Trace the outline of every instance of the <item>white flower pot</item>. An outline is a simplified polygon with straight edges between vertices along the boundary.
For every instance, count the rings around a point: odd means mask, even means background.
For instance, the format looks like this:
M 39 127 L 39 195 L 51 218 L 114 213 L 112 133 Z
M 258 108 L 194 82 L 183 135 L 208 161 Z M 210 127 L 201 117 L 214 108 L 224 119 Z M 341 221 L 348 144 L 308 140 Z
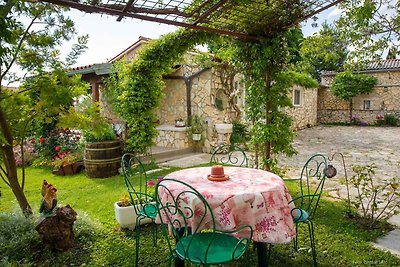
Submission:
M 119 202 L 115 202 L 114 205 L 115 217 L 117 221 L 122 228 L 129 228 L 130 230 L 134 230 L 136 225 L 136 220 L 137 216 L 136 214 L 133 206 L 121 207 L 117 204 Z M 150 218 L 145 218 L 147 219 L 142 219 L 140 225 L 152 222 Z
M 201 140 L 201 134 L 192 134 L 192 138 L 194 141 L 198 141 Z

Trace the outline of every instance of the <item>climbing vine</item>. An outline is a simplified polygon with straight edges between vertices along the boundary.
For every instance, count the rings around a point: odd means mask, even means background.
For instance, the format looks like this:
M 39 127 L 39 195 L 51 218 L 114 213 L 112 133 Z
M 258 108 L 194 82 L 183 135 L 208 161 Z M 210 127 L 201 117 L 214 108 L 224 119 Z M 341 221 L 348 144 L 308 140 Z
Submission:
M 303 86 L 307 88 L 317 87 L 318 83 L 308 75 L 296 72 L 292 67 L 296 57 L 296 49 L 301 39 L 301 33 L 299 29 L 291 29 L 275 36 L 269 39 L 265 39 L 255 42 L 247 43 L 236 41 L 233 44 L 235 48 L 233 58 L 236 64 L 244 74 L 244 81 L 246 89 L 246 113 L 253 125 L 251 132 L 251 140 L 256 152 L 256 164 L 268 170 L 276 164 L 276 161 L 270 156 L 274 153 L 283 153 L 290 156 L 295 153 L 295 149 L 291 145 L 294 137 L 294 133 L 291 127 L 292 123 L 291 117 L 285 113 L 284 108 L 292 106 L 290 97 L 288 97 L 290 88 L 295 84 Z
M 125 144 L 126 151 L 133 151 L 141 154 L 146 153 L 153 143 L 153 139 L 157 134 L 155 121 L 157 120 L 155 113 L 155 109 L 159 107 L 163 89 L 165 85 L 162 79 L 163 75 L 173 72 L 172 67 L 180 61 L 181 61 L 185 52 L 213 37 L 212 34 L 204 32 L 197 32 L 190 30 L 180 30 L 166 35 L 159 39 L 152 41 L 141 50 L 131 63 L 121 62 L 115 65 L 115 72 L 110 77 L 107 83 L 109 88 L 109 95 L 113 109 L 119 114 L 126 123 L 129 132 Z
M 129 130 L 129 134 L 126 143 L 126 150 L 144 154 L 152 144 L 154 138 L 157 134 L 154 123 L 156 120 L 155 109 L 159 106 L 164 84 L 162 76 L 173 71 L 172 66 L 181 60 L 185 52 L 191 49 L 196 45 L 207 42 L 212 43 L 211 47 L 228 45 L 232 51 L 229 57 L 223 56 L 223 60 L 235 65 L 244 75 L 244 81 L 246 89 L 246 100 L 247 114 L 252 123 L 251 136 L 251 141 L 260 157 L 260 166 L 269 169 L 274 162 L 271 158 L 272 153 L 284 153 L 291 156 L 295 151 L 291 144 L 294 137 L 290 116 L 286 114 L 283 108 L 292 106 L 291 101 L 288 96 L 289 90 L 295 83 L 308 88 L 317 86 L 317 82 L 308 75 L 296 72 L 292 68 L 301 36 L 301 31 L 297 29 L 292 29 L 281 33 L 272 38 L 251 42 L 245 42 L 229 38 L 221 38 L 209 33 L 186 30 L 181 30 L 164 36 L 146 46 L 131 63 L 120 63 L 116 65 L 116 73 L 108 80 L 111 91 L 113 107 L 126 122 Z

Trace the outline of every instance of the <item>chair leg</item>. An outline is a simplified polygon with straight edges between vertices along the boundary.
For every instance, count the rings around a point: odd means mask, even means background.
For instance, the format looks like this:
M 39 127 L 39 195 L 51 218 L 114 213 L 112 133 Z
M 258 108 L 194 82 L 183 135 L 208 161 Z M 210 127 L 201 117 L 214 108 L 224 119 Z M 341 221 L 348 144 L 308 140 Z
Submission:
M 297 251 L 298 249 L 298 225 L 296 222 L 295 227 L 296 235 L 293 240 L 294 241 L 293 245 L 294 243 L 294 250 Z
M 314 230 L 313 223 L 312 221 L 308 221 L 308 223 L 309 233 L 311 246 L 313 259 L 313 266 L 315 267 L 317 266 L 316 251 L 314 235 Z
M 157 246 L 157 226 L 153 220 L 152 222 L 152 229 L 153 241 L 153 245 L 156 246 Z
M 135 254 L 136 252 L 135 265 L 137 267 L 138 267 L 139 253 L 139 249 L 140 245 L 139 240 L 140 242 L 140 219 L 138 216 L 136 220 L 135 233 L 136 249 Z

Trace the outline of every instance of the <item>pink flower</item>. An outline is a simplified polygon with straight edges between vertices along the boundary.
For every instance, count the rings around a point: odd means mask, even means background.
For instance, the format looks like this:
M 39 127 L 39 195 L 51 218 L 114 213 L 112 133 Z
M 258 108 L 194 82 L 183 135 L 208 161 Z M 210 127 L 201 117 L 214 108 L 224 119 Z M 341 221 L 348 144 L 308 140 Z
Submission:
M 56 146 L 55 149 L 55 151 L 60 151 L 60 146 Z
M 157 182 L 161 182 L 163 179 L 163 177 L 158 177 L 157 180 Z
M 149 186 L 154 186 L 155 184 L 155 182 L 151 180 L 152 181 L 148 181 L 147 184 Z

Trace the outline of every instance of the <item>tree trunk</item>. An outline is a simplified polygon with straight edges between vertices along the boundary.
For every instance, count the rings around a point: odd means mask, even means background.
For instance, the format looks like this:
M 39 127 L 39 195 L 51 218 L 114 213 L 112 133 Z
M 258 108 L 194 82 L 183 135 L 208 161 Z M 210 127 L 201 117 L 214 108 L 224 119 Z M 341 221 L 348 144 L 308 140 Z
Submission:
M 352 113 L 353 109 L 353 104 L 352 97 L 349 101 L 349 111 L 350 125 L 353 121 L 352 120 L 353 114 L 352 116 L 353 112 Z
M 41 220 L 35 228 L 41 237 L 42 241 L 45 245 L 49 246 L 51 250 L 56 251 L 66 251 L 70 249 L 74 246 L 74 238 L 73 225 L 76 220 L 76 212 L 68 205 L 64 207 L 57 208 L 54 216 L 46 217 Z
M 265 170 L 270 171 L 270 167 L 269 160 L 271 157 L 271 142 L 267 140 L 264 144 L 264 154 Z M 272 119 L 273 118 L 269 119 L 269 115 L 271 114 L 272 110 L 272 104 L 270 100 L 266 102 L 266 108 L 265 112 L 266 112 L 265 116 L 266 120 L 266 125 L 272 124 Z M 266 90 L 266 94 L 267 96 L 269 92 L 271 87 L 270 73 L 270 70 L 268 66 L 267 65 L 265 76 Z
M 7 178 L 9 182 L 11 189 L 17 200 L 20 207 L 25 215 L 29 215 L 32 214 L 32 210 L 29 204 L 20 184 L 19 185 L 18 177 L 17 168 L 14 156 L 13 148 L 12 146 L 13 142 L 12 133 L 10 128 L 6 120 L 3 110 L 0 105 L 0 125 L 1 131 L 7 143 L 2 145 L 1 150 L 4 157 L 4 163 L 6 168 L 7 174 Z

